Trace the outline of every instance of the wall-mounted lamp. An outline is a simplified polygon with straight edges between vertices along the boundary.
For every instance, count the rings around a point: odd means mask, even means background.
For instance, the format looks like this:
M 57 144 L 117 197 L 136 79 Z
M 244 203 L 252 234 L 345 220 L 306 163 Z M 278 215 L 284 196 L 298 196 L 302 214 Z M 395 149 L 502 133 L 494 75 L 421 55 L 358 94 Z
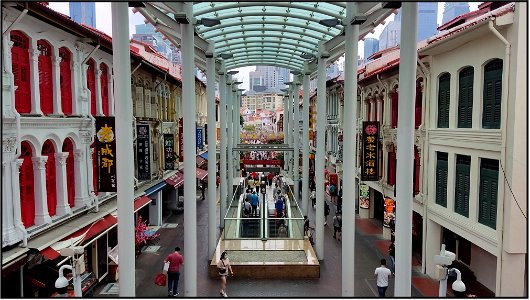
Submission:
M 329 27 L 334 27 L 338 25 L 342 25 L 342 24 L 341 20 L 334 18 L 330 19 L 327 19 L 319 20 L 319 24 Z
M 202 25 L 206 27 L 212 27 L 220 24 L 221 23 L 220 20 L 211 18 L 203 18 L 198 20 L 197 19 L 197 24 L 200 25 Z

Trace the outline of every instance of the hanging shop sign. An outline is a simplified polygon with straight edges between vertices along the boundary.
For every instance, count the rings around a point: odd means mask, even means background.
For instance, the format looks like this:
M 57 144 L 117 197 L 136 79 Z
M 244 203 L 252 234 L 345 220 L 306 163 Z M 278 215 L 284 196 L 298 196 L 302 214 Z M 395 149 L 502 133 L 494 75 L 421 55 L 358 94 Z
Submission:
M 392 222 L 395 222 L 395 203 L 394 199 L 387 197 L 384 200 L 384 216 L 383 225 L 390 228 Z
M 362 136 L 363 144 L 362 142 L 363 151 L 361 171 L 361 181 L 379 181 L 378 169 L 379 153 L 378 149 L 379 131 L 379 122 L 375 121 L 364 121 L 363 124 L 363 138 Z
M 137 125 L 137 151 L 138 173 L 138 180 L 151 180 L 150 163 L 150 146 L 149 129 L 149 125 L 142 124 L 144 125 Z
M 360 207 L 365 209 L 369 209 L 369 202 L 370 204 L 369 197 L 369 189 L 368 185 L 364 184 L 360 184 L 359 187 L 359 205 Z
M 174 161 L 176 153 L 175 154 L 174 143 L 174 138 L 173 134 L 165 134 L 163 135 L 164 145 L 164 169 L 167 170 L 173 170 L 174 168 Z
M 204 148 L 203 141 L 203 128 L 196 128 L 196 147 L 197 147 L 202 150 Z
M 183 162 L 184 161 L 183 158 L 183 119 L 181 118 L 179 118 L 179 133 L 178 138 L 179 146 L 179 150 L 178 154 L 179 158 L 179 162 Z
M 115 125 L 115 117 L 96 117 L 96 145 L 98 178 L 97 189 L 100 192 L 117 192 L 116 166 L 116 159 Z

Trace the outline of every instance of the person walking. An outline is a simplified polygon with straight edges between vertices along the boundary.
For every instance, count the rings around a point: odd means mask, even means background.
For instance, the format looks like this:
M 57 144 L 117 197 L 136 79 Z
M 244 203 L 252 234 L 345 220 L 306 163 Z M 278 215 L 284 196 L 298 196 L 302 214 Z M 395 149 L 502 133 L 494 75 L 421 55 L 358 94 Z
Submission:
M 325 204 L 324 209 L 324 214 L 325 220 L 324 218 L 325 222 L 324 225 L 327 226 L 327 219 L 330 212 L 330 208 L 327 202 L 325 201 L 327 200 L 324 200 Z
M 221 280 L 221 285 L 220 294 L 224 297 L 228 297 L 225 290 L 226 290 L 226 279 L 229 274 L 229 273 L 233 276 L 234 274 L 230 264 L 230 262 L 227 256 L 227 252 L 225 250 L 221 255 L 219 262 L 217 264 L 218 269 L 220 278 Z
M 334 233 L 333 238 L 336 239 L 341 240 L 341 236 L 338 239 L 337 234 L 338 233 L 341 235 L 342 235 L 341 231 L 342 223 L 341 212 L 339 211 L 338 210 L 333 218 Z
M 182 255 L 178 252 L 181 250 L 178 246 L 174 248 L 174 252 L 168 255 L 164 262 L 166 263 L 169 262 L 169 268 L 167 272 L 168 278 L 168 297 L 176 297 L 179 295 L 178 290 L 178 283 L 180 275 L 180 266 L 184 264 L 184 260 Z
M 393 235 L 391 239 L 391 243 L 389 246 L 389 255 L 392 263 L 391 267 L 392 275 L 396 274 L 395 273 L 395 248 Z
M 256 191 L 253 191 L 251 196 L 250 197 L 252 209 L 251 215 L 256 216 L 257 218 L 258 214 L 257 209 L 259 201 L 258 196 L 256 193 Z
M 382 258 L 380 262 L 381 266 L 375 269 L 375 270 L 374 274 L 377 279 L 377 285 L 379 296 L 384 298 L 385 296 L 386 291 L 388 287 L 389 276 L 391 275 L 391 271 L 386 267 L 386 259 Z

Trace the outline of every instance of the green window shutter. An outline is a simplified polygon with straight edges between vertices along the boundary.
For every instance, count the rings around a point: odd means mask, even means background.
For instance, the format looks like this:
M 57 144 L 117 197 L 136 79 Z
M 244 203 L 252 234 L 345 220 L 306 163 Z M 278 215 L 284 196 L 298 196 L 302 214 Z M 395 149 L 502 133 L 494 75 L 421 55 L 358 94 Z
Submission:
M 457 155 L 456 174 L 455 200 L 455 212 L 464 216 L 467 217 L 469 216 L 469 200 L 470 178 L 470 156 Z
M 440 205 L 447 208 L 447 186 L 448 168 L 448 164 L 447 153 L 437 152 L 436 178 L 436 196 L 435 203 Z
M 500 59 L 495 59 L 487 64 L 484 68 L 484 79 L 483 102 L 483 106 L 482 127 L 486 129 L 500 129 L 501 100 L 502 90 L 502 71 L 503 61 Z
M 445 73 L 440 76 L 439 80 L 438 103 L 438 119 L 437 128 L 449 128 L 449 114 L 450 92 L 450 73 Z
M 458 121 L 457 128 L 472 128 L 472 117 L 473 95 L 473 75 L 474 71 L 473 67 L 467 67 L 460 72 L 459 77 L 458 112 Z
M 480 180 L 479 205 L 479 223 L 483 224 L 496 230 L 497 203 L 498 191 L 498 160 L 481 159 Z

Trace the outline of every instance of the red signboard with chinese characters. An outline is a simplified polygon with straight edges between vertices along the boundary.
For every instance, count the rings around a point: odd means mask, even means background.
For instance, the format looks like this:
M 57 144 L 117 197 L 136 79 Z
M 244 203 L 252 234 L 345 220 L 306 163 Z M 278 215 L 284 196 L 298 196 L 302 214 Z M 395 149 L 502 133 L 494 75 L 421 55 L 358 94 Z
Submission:
M 100 192 L 117 192 L 116 169 L 116 161 L 115 122 L 114 117 L 96 117 L 96 162 L 98 173 L 98 185 L 97 190 Z
M 379 122 L 375 121 L 364 121 L 362 128 L 362 152 L 361 181 L 378 181 L 379 179 L 378 169 L 379 153 L 378 149 L 379 141 Z

